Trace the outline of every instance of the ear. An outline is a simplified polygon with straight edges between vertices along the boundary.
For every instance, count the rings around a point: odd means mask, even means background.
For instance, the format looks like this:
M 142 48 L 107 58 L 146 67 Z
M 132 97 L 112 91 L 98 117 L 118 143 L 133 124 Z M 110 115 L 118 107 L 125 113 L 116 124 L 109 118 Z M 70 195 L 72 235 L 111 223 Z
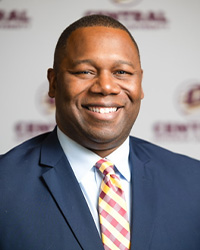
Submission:
M 55 97 L 56 87 L 56 77 L 55 70 L 51 68 L 49 68 L 47 72 L 47 76 L 49 83 L 49 91 L 48 93 L 49 97 L 53 98 Z
M 142 87 L 141 92 L 141 101 L 144 97 L 144 92 Z
M 144 93 L 142 85 L 141 88 L 141 101 L 144 97 Z M 141 86 L 142 84 L 143 74 L 143 70 L 141 70 Z

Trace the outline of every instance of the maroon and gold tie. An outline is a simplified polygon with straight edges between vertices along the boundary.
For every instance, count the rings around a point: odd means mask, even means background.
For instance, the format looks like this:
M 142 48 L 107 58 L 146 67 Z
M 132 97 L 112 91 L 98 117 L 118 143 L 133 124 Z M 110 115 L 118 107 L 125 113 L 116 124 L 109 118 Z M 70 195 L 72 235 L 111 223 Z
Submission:
M 100 194 L 99 199 L 99 213 L 102 241 L 104 245 L 105 250 L 126 250 L 130 249 L 130 229 L 128 220 L 128 216 L 126 203 L 124 193 L 121 186 L 119 178 L 114 171 L 114 165 L 110 162 L 104 159 L 102 159 L 97 162 L 95 166 L 103 173 L 104 177 L 102 181 Z

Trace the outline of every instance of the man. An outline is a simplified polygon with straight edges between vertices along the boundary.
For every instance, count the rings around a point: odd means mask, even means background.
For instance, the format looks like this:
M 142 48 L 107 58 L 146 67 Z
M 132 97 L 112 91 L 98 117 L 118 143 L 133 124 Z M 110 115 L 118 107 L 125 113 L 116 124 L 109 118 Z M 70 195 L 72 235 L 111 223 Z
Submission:
M 178 155 L 135 137 L 129 137 L 130 131 L 137 117 L 141 101 L 144 96 L 141 84 L 143 73 L 141 67 L 138 47 L 132 36 L 124 26 L 112 18 L 99 15 L 93 15 L 80 19 L 68 27 L 62 34 L 56 46 L 53 69 L 48 69 L 49 89 L 49 96 L 56 99 L 56 118 L 57 126 L 53 132 L 41 135 L 22 144 L 1 157 L 0 162 L 0 249 L 5 250 L 66 250 L 94 250 L 113 249 L 156 250 L 200 250 L 200 162 L 185 156 Z M 124 204 L 124 213 L 127 219 L 119 218 L 127 223 L 127 235 L 131 234 L 126 243 L 121 243 L 122 234 L 114 239 L 115 231 L 125 232 L 118 223 L 118 211 L 112 210 L 114 206 L 110 204 L 111 213 L 103 211 L 110 218 L 116 223 L 107 228 L 103 223 L 102 212 L 100 201 L 106 203 L 102 197 L 103 186 L 108 189 L 112 178 L 119 190 L 124 196 L 119 198 Z M 115 166 L 106 185 L 100 186 L 106 178 L 100 171 L 101 166 L 98 160 L 105 162 L 109 159 Z

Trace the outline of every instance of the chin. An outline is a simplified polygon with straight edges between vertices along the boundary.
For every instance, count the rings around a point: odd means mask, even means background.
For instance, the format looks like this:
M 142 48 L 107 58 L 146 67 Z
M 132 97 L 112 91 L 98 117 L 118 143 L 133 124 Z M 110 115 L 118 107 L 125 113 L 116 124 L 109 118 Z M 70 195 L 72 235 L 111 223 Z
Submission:
M 109 149 L 117 147 L 123 143 L 123 142 L 127 137 L 128 136 L 123 136 L 122 138 L 121 134 L 117 135 L 115 135 L 112 133 L 107 134 L 107 133 L 104 132 L 104 133 L 93 134 L 86 138 L 90 141 L 90 142 L 94 149 L 105 150 L 105 149 Z

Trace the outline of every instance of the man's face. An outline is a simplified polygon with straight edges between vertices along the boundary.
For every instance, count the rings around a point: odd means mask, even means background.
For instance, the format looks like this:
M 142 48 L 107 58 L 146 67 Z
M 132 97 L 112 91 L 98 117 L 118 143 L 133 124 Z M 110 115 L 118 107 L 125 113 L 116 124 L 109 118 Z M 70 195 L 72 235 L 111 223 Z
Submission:
M 129 134 L 138 114 L 143 93 L 141 85 L 142 77 L 142 71 L 137 50 L 133 42 L 129 36 L 125 31 L 118 29 L 98 26 L 92 27 L 80 28 L 73 32 L 67 41 L 67 45 L 56 73 L 53 69 L 48 69 L 48 77 L 50 84 L 49 93 L 50 97 L 55 97 L 56 105 L 56 120 L 59 128 L 74 141 L 104 157 L 113 151 L 122 144 Z

